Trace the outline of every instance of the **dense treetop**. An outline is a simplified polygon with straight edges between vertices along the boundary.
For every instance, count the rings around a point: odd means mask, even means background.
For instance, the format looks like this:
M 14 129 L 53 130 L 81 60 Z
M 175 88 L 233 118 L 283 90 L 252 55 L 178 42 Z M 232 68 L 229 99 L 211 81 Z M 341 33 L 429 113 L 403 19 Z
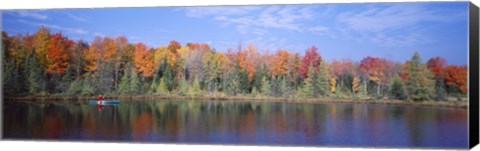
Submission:
M 467 66 L 449 65 L 446 59 L 439 57 L 432 58 L 424 62 L 419 53 L 412 54 L 412 58 L 403 62 L 394 62 L 384 58 L 365 56 L 360 62 L 354 62 L 348 59 L 338 60 L 324 60 L 320 51 L 314 46 L 306 48 L 304 56 L 282 49 L 269 53 L 262 53 L 252 44 L 244 48 L 240 45 L 235 49 L 228 49 L 224 53 L 216 51 L 207 44 L 193 43 L 182 44 L 173 40 L 166 46 L 152 48 L 142 43 L 131 43 L 124 37 L 96 37 L 89 43 L 81 40 L 73 41 L 59 33 L 52 33 L 48 28 L 42 27 L 32 35 L 12 35 L 2 32 L 3 72 L 4 93 L 8 96 L 45 95 L 94 95 L 98 94 L 129 95 L 145 94 L 154 95 L 229 96 L 236 95 L 258 97 L 292 97 L 297 96 L 305 98 L 338 97 L 344 98 L 357 97 L 365 97 L 422 100 L 446 100 L 439 95 L 459 96 L 467 93 Z M 436 92 L 446 92 L 441 94 Z

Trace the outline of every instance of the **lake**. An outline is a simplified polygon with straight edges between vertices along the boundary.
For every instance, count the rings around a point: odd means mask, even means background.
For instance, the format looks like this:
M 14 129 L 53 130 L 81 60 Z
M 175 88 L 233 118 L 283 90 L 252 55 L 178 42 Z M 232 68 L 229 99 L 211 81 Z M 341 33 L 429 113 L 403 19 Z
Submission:
M 468 145 L 468 130 L 467 109 L 443 108 L 363 104 L 296 103 L 278 102 L 212 101 L 123 101 L 118 105 L 110 105 L 102 106 L 71 102 L 41 103 L 35 103 L 4 101 L 3 108 L 3 139 L 90 141 L 141 142 L 198 144 L 229 144 L 252 145 L 307 146 L 385 147 L 390 148 L 455 148 L 466 149 Z

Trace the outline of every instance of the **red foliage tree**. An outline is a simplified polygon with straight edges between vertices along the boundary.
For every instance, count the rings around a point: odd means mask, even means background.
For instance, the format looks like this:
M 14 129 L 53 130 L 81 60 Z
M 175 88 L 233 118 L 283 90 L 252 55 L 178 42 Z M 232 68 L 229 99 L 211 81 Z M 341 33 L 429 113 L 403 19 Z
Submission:
M 181 44 L 178 42 L 174 40 L 170 41 L 170 42 L 167 48 L 167 49 L 176 54 L 177 49 L 180 49 L 181 48 Z
M 310 63 L 312 63 L 314 67 L 314 69 L 317 69 L 319 63 L 321 59 L 321 57 L 317 51 L 318 49 L 314 46 L 312 46 L 312 47 L 306 50 L 306 53 L 302 60 L 302 64 L 300 68 L 300 74 L 305 78 L 309 77 L 308 76 L 308 70 Z
M 467 66 L 461 66 L 451 65 L 446 67 L 445 78 L 446 84 L 449 86 L 457 87 L 461 92 L 465 94 L 467 91 L 467 72 L 468 74 Z
M 428 69 L 435 75 L 435 77 L 438 79 L 443 72 L 444 74 L 445 67 L 447 66 L 447 62 L 444 58 L 438 57 L 436 57 L 431 59 L 427 62 Z
M 360 61 L 360 68 L 363 73 L 368 76 L 369 80 L 373 81 L 377 83 L 377 93 L 380 93 L 380 89 L 387 84 L 391 77 L 392 77 L 393 73 L 392 68 L 393 70 L 393 63 L 385 59 L 372 57 L 368 56 L 369 57 L 366 57 Z

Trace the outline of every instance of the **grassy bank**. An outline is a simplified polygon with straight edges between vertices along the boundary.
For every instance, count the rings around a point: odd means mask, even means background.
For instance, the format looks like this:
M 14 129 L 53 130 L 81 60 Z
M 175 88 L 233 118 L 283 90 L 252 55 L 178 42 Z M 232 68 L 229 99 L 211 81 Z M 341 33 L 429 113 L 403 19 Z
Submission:
M 118 95 L 116 96 L 107 96 L 106 99 L 119 99 L 124 101 L 147 100 L 159 100 L 157 101 L 166 100 L 189 100 L 212 101 L 231 101 L 248 102 L 252 101 L 259 102 L 280 102 L 303 103 L 338 103 L 361 104 L 381 104 L 388 105 L 421 106 L 441 107 L 468 108 L 468 102 L 464 100 L 462 101 L 451 100 L 445 101 L 418 101 L 402 100 L 380 99 L 379 100 L 368 98 L 355 99 L 335 98 L 317 98 L 313 99 L 291 98 L 258 97 L 230 96 L 227 97 L 223 96 L 199 96 L 195 97 L 191 96 L 155 96 L 147 95 L 125 96 Z M 68 96 L 43 96 L 39 97 L 27 96 L 25 97 L 4 97 L 4 101 L 14 101 L 45 102 L 49 102 L 53 101 L 57 102 L 61 101 L 70 102 L 83 102 L 89 100 L 95 100 L 97 97 L 74 96 L 76 97 Z

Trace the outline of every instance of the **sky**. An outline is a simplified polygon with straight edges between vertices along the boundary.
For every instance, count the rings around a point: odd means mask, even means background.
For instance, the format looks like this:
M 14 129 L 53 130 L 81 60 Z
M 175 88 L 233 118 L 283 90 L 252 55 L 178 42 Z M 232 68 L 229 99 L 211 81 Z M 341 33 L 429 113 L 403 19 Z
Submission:
M 186 7 L 115 8 L 75 9 L 29 10 L 2 10 L 2 31 L 6 31 L 9 35 L 34 33 L 42 26 L 50 28 L 53 33 L 61 32 L 70 39 L 77 40 L 82 39 L 90 42 L 97 36 L 105 36 L 114 37 L 123 35 L 132 43 L 142 42 L 151 47 L 158 47 L 167 45 L 171 40 L 175 40 L 184 45 L 190 42 L 199 43 L 207 43 L 217 51 L 224 52 L 229 48 L 236 49 L 240 43 L 245 47 L 250 44 L 254 45 L 262 52 L 275 53 L 279 48 L 304 55 L 306 50 L 313 46 L 317 47 L 320 55 L 328 61 L 347 59 L 358 61 L 367 56 L 380 57 L 402 63 L 411 58 L 415 51 L 419 52 L 425 63 L 430 58 L 438 56 L 445 58 L 449 64 L 467 65 L 468 47 L 468 2 L 425 2 L 423 3 L 381 3 L 347 4 L 284 5 L 236 6 Z

